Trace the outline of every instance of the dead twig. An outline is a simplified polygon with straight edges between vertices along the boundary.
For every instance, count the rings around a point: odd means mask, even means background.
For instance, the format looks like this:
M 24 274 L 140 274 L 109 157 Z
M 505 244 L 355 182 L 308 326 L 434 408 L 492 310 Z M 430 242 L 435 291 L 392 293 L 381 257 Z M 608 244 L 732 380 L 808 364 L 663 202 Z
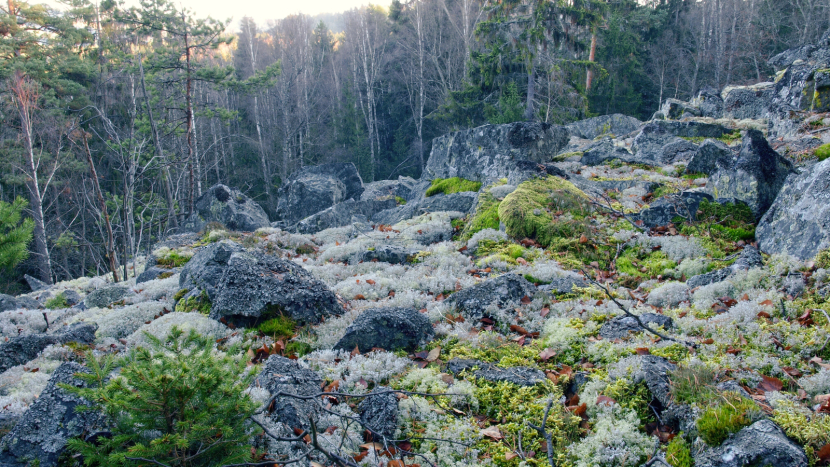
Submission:
M 550 399 L 547 404 L 541 426 L 537 426 L 529 422 L 526 422 L 529 427 L 535 430 L 546 440 L 547 454 L 548 460 L 551 466 L 552 467 L 556 467 L 556 465 L 553 456 L 553 448 L 552 435 L 546 431 L 546 423 L 553 403 L 553 399 Z

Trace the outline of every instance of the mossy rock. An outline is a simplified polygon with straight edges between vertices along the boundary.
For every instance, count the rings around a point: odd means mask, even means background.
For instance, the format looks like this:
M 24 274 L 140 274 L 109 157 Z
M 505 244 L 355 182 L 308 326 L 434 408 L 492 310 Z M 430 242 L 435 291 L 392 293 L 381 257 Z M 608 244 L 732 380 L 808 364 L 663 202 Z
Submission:
M 459 239 L 467 241 L 476 233 L 485 229 L 491 229 L 498 230 L 500 222 L 498 213 L 500 202 L 491 194 L 487 190 L 479 196 L 478 204 L 474 214 L 466 224 Z
M 462 192 L 477 192 L 481 187 L 482 183 L 480 182 L 463 179 L 459 177 L 454 177 L 446 179 L 434 179 L 431 185 L 427 190 L 425 194 L 426 197 L 430 197 L 439 194 L 450 194 Z

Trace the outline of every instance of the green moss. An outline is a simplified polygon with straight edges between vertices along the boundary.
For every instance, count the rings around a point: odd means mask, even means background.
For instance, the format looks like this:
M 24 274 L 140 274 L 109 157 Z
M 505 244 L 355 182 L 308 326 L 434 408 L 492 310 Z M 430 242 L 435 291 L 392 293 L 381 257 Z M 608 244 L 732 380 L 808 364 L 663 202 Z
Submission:
M 486 190 L 479 197 L 478 205 L 474 214 L 467 224 L 461 236 L 461 240 L 468 240 L 476 233 L 485 229 L 490 229 L 499 230 L 499 217 L 498 210 L 500 202 Z
M 668 444 L 666 452 L 666 460 L 672 467 L 692 467 L 695 465 L 688 442 L 684 439 L 681 432 L 681 434 L 677 436 Z
M 447 179 L 434 179 L 430 187 L 426 192 L 425 196 L 428 197 L 433 196 L 440 193 L 447 194 L 462 192 L 477 192 L 481 187 L 482 183 L 480 182 L 463 179 L 459 177 L 455 177 Z
M 212 304 L 206 292 L 202 291 L 198 296 L 192 296 L 183 300 L 179 299 L 174 311 L 178 312 L 182 312 L 186 313 L 191 312 L 198 312 L 204 315 L 208 315 L 210 313 Z
M 287 316 L 280 315 L 276 317 L 263 322 L 258 325 L 257 329 L 264 334 L 272 337 L 276 340 L 283 338 L 292 338 L 295 334 L 296 324 L 294 320 Z
M 653 193 L 653 199 L 657 199 L 670 194 L 678 193 L 681 190 L 671 185 L 662 185 L 656 189 Z
M 666 254 L 661 251 L 651 252 L 647 252 L 643 249 L 635 248 L 627 248 L 616 261 L 616 267 L 618 272 L 634 277 L 649 278 L 667 274 L 668 271 L 676 267 L 676 263 L 668 258 Z
M 62 309 L 69 308 L 69 305 L 63 293 L 62 292 L 50 299 L 44 304 L 45 308 L 50 309 Z
M 561 162 L 567 160 L 568 158 L 575 157 L 582 157 L 584 153 L 582 152 L 570 152 L 566 153 L 560 154 L 552 158 L 553 163 L 554 162 Z
M 735 242 L 742 240 L 751 242 L 755 237 L 755 218 L 750 208 L 742 203 L 731 203 L 721 204 L 704 200 L 699 205 L 695 222 L 687 222 L 680 227 L 681 233 L 709 239 L 714 241 Z
M 295 249 L 296 253 L 300 255 L 307 255 L 312 254 L 316 252 L 316 248 L 314 245 L 308 244 L 302 244 L 304 245 L 297 246 Z
M 160 274 L 159 273 L 158 279 L 165 279 L 173 276 L 175 274 L 172 272 L 164 272 Z
M 524 277 L 527 281 L 532 283 L 538 286 L 541 285 L 545 285 L 550 283 L 551 282 L 544 281 L 533 276 L 529 274 L 525 274 Z
M 716 404 L 706 410 L 696 423 L 700 436 L 709 446 L 715 447 L 721 445 L 731 433 L 735 433 L 753 422 L 753 415 L 759 410 L 754 401 L 745 398 L 734 392 L 725 392 Z
M 607 386 L 603 391 L 603 395 L 614 399 L 620 407 L 637 412 L 638 416 L 642 422 L 653 421 L 654 415 L 649 405 L 652 397 L 645 383 L 634 384 L 625 378 L 619 378 Z
M 700 173 L 689 173 L 681 175 L 683 176 L 681 177 L 688 180 L 693 180 L 701 178 L 708 178 L 708 175 Z
M 285 354 L 295 356 L 300 358 L 311 353 L 312 352 L 312 348 L 309 344 L 302 342 L 291 341 L 286 345 Z
M 816 256 L 814 261 L 817 268 L 821 268 L 830 269 L 830 247 L 819 252 Z
M 179 289 L 181 290 L 177 291 L 173 298 L 175 302 L 177 302 L 183 298 L 188 292 L 190 290 L 186 289 Z
M 829 144 L 825 144 L 815 149 L 814 155 L 815 154 L 819 161 L 823 161 L 830 157 L 830 142 Z
M 406 205 L 407 203 L 406 199 L 403 198 L 399 196 L 395 196 L 396 204 L 400 206 L 402 205 Z
M 701 365 L 694 365 L 692 366 L 681 366 L 676 369 L 669 375 L 672 398 L 678 403 L 691 404 L 696 404 L 705 403 L 713 399 L 715 395 L 714 386 L 716 372 L 707 366 Z
M 156 259 L 157 266 L 164 268 L 170 268 L 181 267 L 188 263 L 192 256 L 182 255 L 176 251 L 172 251 L 166 255 L 166 256 Z
M 780 401 L 773 414 L 772 420 L 783 429 L 788 437 L 803 445 L 811 465 L 817 465 L 819 460 L 817 453 L 821 448 L 830 443 L 830 416 L 823 414 L 816 414 L 808 412 L 791 401 Z

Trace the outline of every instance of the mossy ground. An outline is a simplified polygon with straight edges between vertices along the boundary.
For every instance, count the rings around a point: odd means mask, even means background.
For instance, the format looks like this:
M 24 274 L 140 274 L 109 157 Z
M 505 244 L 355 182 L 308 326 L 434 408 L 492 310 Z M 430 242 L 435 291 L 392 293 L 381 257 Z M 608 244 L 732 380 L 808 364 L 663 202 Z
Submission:
M 206 292 L 202 291 L 198 296 L 193 296 L 185 298 L 180 297 L 175 307 L 175 312 L 197 312 L 207 316 L 210 312 L 212 304 Z
M 44 307 L 48 309 L 64 309 L 70 307 L 63 293 L 60 293 L 45 302 Z
M 449 194 L 463 192 L 477 192 L 481 187 L 482 183 L 480 182 L 463 179 L 459 177 L 452 177 L 454 178 L 442 179 L 434 179 L 431 185 L 427 190 L 425 194 L 426 197 L 430 197 L 439 194 Z

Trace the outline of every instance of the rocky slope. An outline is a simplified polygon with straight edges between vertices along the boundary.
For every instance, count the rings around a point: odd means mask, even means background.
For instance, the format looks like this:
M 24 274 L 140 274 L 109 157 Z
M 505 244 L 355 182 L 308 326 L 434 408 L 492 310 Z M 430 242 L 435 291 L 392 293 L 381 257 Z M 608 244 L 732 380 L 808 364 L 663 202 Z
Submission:
M 76 414 L 77 399 L 56 384 L 83 384 L 71 375 L 83 370 L 83 350 L 120 354 L 170 333 L 174 325 L 214 337 L 221 352 L 240 344 L 259 373 L 248 395 L 268 407 L 256 420 L 274 435 L 291 438 L 315 420 L 321 448 L 343 455 L 344 465 L 405 465 L 592 466 L 655 465 L 692 466 L 808 466 L 830 461 L 830 160 L 817 161 L 811 149 L 821 145 L 823 122 L 817 113 L 798 121 L 782 117 L 792 103 L 775 97 L 813 89 L 816 96 L 807 110 L 821 111 L 824 61 L 830 44 L 821 43 L 772 59 L 783 71 L 777 83 L 754 88 L 727 88 L 722 95 L 706 91 L 692 104 L 669 100 L 657 119 L 644 123 L 625 116 L 598 117 L 564 127 L 522 123 L 476 128 L 437 139 L 424 178 L 363 183 L 353 166 L 342 164 L 303 169 L 280 190 L 280 219 L 270 226 L 258 206 L 238 191 L 220 185 L 207 191 L 186 233 L 157 244 L 150 257 L 137 261 L 130 280 L 114 286 L 104 277 L 76 279 L 18 297 L 0 297 L 0 465 L 54 466 L 79 462 L 65 451 L 66 439 L 105 431 L 107 421 L 93 413 Z M 308 441 L 288 442 L 264 436 L 255 445 L 279 460 L 302 454 Z M 351 395 L 350 404 L 334 404 L 318 397 L 324 391 Z M 290 335 L 279 335 L 269 323 L 290 318 Z M 301 465 L 332 463 L 317 449 Z

